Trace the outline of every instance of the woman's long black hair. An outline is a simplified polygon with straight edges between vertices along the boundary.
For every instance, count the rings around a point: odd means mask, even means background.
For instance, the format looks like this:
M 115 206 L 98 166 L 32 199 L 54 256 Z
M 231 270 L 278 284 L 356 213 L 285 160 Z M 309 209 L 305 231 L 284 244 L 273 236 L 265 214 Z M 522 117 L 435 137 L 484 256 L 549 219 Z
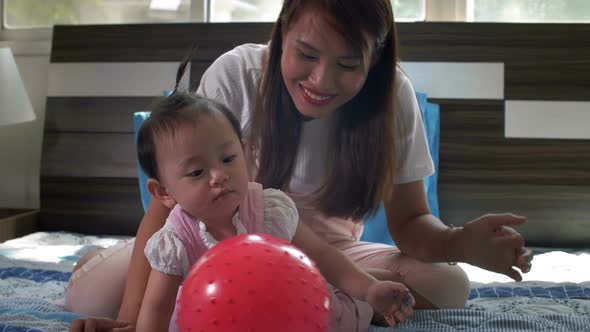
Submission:
M 375 41 L 374 49 L 378 58 L 370 70 L 365 84 L 359 93 L 339 110 L 329 144 L 325 180 L 318 190 L 313 193 L 316 207 L 326 215 L 345 218 L 361 219 L 368 213 L 375 212 L 380 202 L 392 196 L 395 164 L 394 129 L 395 110 L 394 105 L 397 54 L 395 25 L 390 0 L 286 0 L 273 29 L 256 107 L 252 122 L 252 140 L 258 159 L 257 181 L 266 187 L 288 190 L 299 146 L 303 120 L 287 91 L 281 72 L 282 36 L 300 16 L 303 12 L 313 10 L 323 14 L 327 22 L 355 48 L 365 53 L 369 48 L 366 35 L 371 36 Z

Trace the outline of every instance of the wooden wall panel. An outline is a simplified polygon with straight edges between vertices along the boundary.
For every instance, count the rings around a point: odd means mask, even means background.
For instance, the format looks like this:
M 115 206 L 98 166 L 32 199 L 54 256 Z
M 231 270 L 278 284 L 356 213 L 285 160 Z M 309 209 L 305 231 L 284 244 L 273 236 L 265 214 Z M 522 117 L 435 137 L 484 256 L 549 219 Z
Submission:
M 435 99 L 430 101 L 441 106 L 440 181 L 451 183 L 518 183 L 556 185 L 590 185 L 590 144 L 584 140 L 526 139 L 508 139 L 504 137 L 504 101 L 478 100 L 449 100 Z M 136 176 L 132 114 L 135 109 L 148 103 L 151 98 L 50 98 L 44 150 L 43 174 L 51 175 L 132 177 Z
M 505 98 L 516 100 L 556 100 L 585 101 L 590 100 L 590 53 L 584 54 L 579 54 L 575 49 L 571 49 L 564 55 L 565 59 L 555 60 L 535 60 L 535 55 L 532 49 L 528 60 L 512 61 L 506 63 L 506 89 Z M 537 56 L 544 56 L 542 53 Z M 586 56 L 585 61 L 582 57 Z
M 46 109 L 45 132 L 48 133 L 63 132 L 94 133 L 133 133 L 133 113 L 146 110 L 152 102 L 156 101 L 156 97 L 48 97 Z
M 55 231 L 62 230 L 90 234 L 111 234 L 134 235 L 143 215 L 143 210 L 140 199 L 137 179 L 82 178 L 70 177 L 54 177 L 44 176 L 41 181 L 41 211 L 39 225 L 44 230 Z
M 398 31 L 401 59 L 405 61 L 466 62 L 504 62 L 506 66 L 506 99 L 519 99 L 590 100 L 590 37 L 590 26 L 586 24 L 521 24 L 499 23 L 433 23 L 398 23 Z M 265 43 L 269 38 L 272 25 L 267 23 L 218 23 L 212 24 L 195 23 L 191 24 L 155 24 L 76 26 L 55 26 L 51 62 L 120 62 L 179 61 L 194 42 L 200 47 L 194 55 L 194 61 L 210 62 L 229 49 L 246 42 Z
M 46 176 L 96 177 L 103 177 L 128 178 L 137 177 L 137 168 L 135 146 L 133 133 L 64 133 L 49 133 L 45 134 L 43 145 L 43 153 L 41 175 Z
M 528 245 L 537 246 L 576 247 L 587 248 L 590 241 L 590 218 L 588 202 L 590 202 L 590 186 L 515 184 L 510 185 L 498 184 L 465 183 L 461 184 L 451 183 L 439 183 L 439 199 L 441 219 L 457 226 L 474 219 L 485 213 L 490 212 L 500 213 L 509 212 L 526 216 L 528 219 L 527 223 L 517 228 L 524 236 Z
M 51 62 L 142 62 L 165 61 L 180 61 L 195 42 L 198 48 L 193 57 L 194 61 L 205 61 L 210 62 L 226 51 L 236 46 L 246 43 L 266 43 L 270 36 L 272 24 L 268 23 L 217 23 L 213 24 L 200 23 L 103 25 L 71 26 L 55 26 L 53 32 L 53 40 Z
M 586 140 L 528 139 L 509 139 L 504 137 L 504 105 L 503 101 L 467 100 L 431 100 L 431 102 L 439 104 L 441 112 L 441 124 L 439 166 L 439 181 L 445 183 L 486 183 L 511 185 L 518 184 L 559 185 L 586 186 L 590 185 L 590 143 Z
M 485 212 L 513 211 L 527 215 L 531 222 L 522 231 L 537 245 L 579 245 L 588 241 L 590 176 L 590 142 L 581 140 L 508 139 L 504 137 L 504 100 L 437 99 L 431 101 L 441 105 L 440 186 L 440 206 L 443 220 L 459 225 Z M 149 104 L 150 98 L 49 97 L 42 167 L 41 219 L 45 228 L 101 233 L 110 232 L 133 233 L 142 214 L 137 188 L 135 155 L 131 113 Z M 404 61 L 446 62 L 504 62 L 504 95 L 506 99 L 541 100 L 590 100 L 590 24 L 427 23 L 399 23 L 400 57 Z M 202 74 L 212 61 L 227 50 L 246 42 L 265 43 L 270 35 L 272 24 L 262 23 L 199 24 L 158 24 L 79 26 L 59 26 L 54 29 L 51 63 L 124 62 L 162 62 L 179 61 L 194 42 L 198 45 L 191 67 L 191 88 L 196 89 Z
M 196 91 L 200 83 L 201 78 L 204 73 L 209 67 L 211 64 L 211 62 L 201 61 L 193 61 L 191 62 L 190 85 L 190 89 Z
M 505 62 L 505 99 L 517 99 L 590 100 L 590 28 L 589 24 L 547 24 L 471 23 L 436 23 L 398 23 L 398 33 L 400 40 L 400 56 L 403 61 Z

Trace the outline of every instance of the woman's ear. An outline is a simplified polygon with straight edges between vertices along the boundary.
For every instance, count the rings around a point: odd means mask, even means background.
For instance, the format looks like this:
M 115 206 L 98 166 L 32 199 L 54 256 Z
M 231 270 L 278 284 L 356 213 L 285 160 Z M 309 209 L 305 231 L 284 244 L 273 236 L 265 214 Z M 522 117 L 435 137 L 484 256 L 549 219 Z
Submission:
M 155 198 L 161 201 L 164 205 L 170 209 L 173 209 L 177 202 L 170 194 L 167 190 L 166 187 L 161 184 L 157 179 L 149 178 L 147 182 L 147 188 L 151 195 Z

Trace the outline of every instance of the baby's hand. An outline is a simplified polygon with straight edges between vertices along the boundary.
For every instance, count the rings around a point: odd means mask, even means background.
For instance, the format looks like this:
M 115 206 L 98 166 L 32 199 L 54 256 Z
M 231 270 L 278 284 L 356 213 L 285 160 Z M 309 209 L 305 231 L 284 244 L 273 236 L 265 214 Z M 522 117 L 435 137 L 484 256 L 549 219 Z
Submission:
M 390 326 L 394 326 L 408 319 L 413 313 L 413 308 L 415 304 L 415 300 L 404 284 L 395 282 L 389 281 L 376 281 L 371 285 L 367 291 L 366 300 L 377 312 L 384 316 L 385 319 Z

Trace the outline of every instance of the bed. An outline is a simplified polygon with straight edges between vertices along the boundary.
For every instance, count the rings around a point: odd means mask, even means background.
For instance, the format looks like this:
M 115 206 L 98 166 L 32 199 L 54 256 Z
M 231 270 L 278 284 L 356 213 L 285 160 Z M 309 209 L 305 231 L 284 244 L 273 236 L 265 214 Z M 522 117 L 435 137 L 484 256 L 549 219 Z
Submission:
M 418 311 L 410 321 L 398 327 L 395 331 L 522 331 L 590 331 L 590 250 L 562 250 L 535 248 L 536 254 L 531 271 L 521 283 L 510 282 L 508 278 L 462 263 L 472 282 L 470 299 L 465 309 L 434 311 L 430 310 Z M 108 247 L 128 237 L 91 236 L 67 232 L 38 232 L 0 244 L 0 331 L 65 331 L 72 320 L 82 316 L 64 310 L 64 291 L 73 265 L 84 254 L 99 247 Z M 370 332 L 386 332 L 394 330 L 373 326 Z
M 507 100 L 547 100 L 576 101 L 590 100 L 590 50 L 587 39 L 590 29 L 589 24 L 551 24 L 400 23 L 398 27 L 401 57 L 417 89 L 428 93 L 430 102 L 440 105 L 440 152 L 438 179 L 438 200 L 441 219 L 454 222 L 455 226 L 488 211 L 508 211 L 528 216 L 530 222 L 519 230 L 536 252 L 533 269 L 521 284 L 514 283 L 502 276 L 464 265 L 473 285 L 467 308 L 459 310 L 421 311 L 397 331 L 590 331 L 590 167 L 590 144 L 583 140 L 506 138 L 504 107 Z M 134 234 L 143 213 L 134 148 L 133 114 L 145 110 L 154 97 L 169 89 L 179 61 L 193 42 L 199 47 L 191 63 L 188 86 L 195 89 L 203 72 L 217 56 L 237 45 L 248 42 L 265 43 L 272 27 L 266 23 L 202 24 L 201 23 L 80 26 L 55 26 L 53 33 L 41 168 L 39 232 L 0 244 L 0 331 L 63 331 L 78 315 L 63 311 L 64 289 L 73 266 L 83 254 L 98 247 L 110 246 Z M 418 86 L 420 70 L 432 65 L 445 67 L 448 63 L 500 70 L 495 92 L 484 89 L 470 95 L 445 94 L 435 86 Z M 371 332 L 384 332 L 389 330 L 372 326 Z M 478 76 L 465 79 L 480 82 Z

